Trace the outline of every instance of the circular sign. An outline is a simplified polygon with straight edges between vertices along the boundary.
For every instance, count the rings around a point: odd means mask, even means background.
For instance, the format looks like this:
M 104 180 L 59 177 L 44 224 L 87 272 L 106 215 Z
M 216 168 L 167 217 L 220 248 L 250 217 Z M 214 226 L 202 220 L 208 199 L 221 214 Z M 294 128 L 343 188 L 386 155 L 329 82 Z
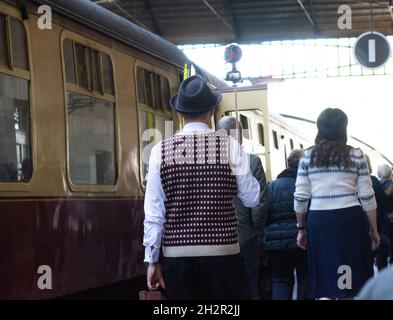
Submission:
M 354 56 L 357 62 L 362 66 L 369 69 L 375 69 L 380 67 L 384 65 L 389 59 L 391 50 L 390 45 L 387 39 L 383 34 L 376 32 L 367 32 L 360 35 L 356 41 L 354 47 Z
M 224 57 L 225 61 L 228 63 L 232 63 L 232 64 L 237 62 L 241 59 L 242 55 L 242 51 L 239 45 L 234 43 L 229 45 L 225 48 Z

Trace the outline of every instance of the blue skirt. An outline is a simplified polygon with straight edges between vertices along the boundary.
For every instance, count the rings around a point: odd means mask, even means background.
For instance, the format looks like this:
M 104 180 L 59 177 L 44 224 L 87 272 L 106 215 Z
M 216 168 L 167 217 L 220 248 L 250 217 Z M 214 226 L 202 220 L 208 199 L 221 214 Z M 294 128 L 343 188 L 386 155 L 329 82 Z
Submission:
M 373 258 L 371 248 L 371 242 L 369 234 L 370 226 L 366 213 L 359 206 L 334 210 L 309 211 L 307 219 L 307 241 L 308 275 L 307 296 L 312 299 L 324 297 L 341 299 L 356 296 L 360 289 L 369 278 L 373 276 Z

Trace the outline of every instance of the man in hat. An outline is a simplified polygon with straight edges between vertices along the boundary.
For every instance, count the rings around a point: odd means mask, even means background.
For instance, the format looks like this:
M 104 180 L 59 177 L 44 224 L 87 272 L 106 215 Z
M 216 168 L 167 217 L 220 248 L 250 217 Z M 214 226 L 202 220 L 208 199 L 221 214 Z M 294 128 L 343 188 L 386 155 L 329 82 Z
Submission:
M 178 94 L 171 98 L 171 106 L 183 117 L 185 125 L 182 131 L 156 145 L 152 150 L 149 162 L 145 199 L 144 243 L 145 249 L 145 261 L 148 265 L 147 272 L 147 285 L 150 290 L 166 289 L 167 299 L 246 299 L 250 297 L 246 274 L 240 252 L 237 234 L 237 220 L 233 200 L 237 196 L 247 208 L 258 205 L 260 189 L 258 181 L 251 175 L 247 155 L 236 141 L 225 134 L 212 132 L 209 128 L 214 110 L 221 100 L 221 94 L 211 91 L 201 77 L 194 75 L 181 83 Z M 161 246 L 163 255 L 163 273 L 158 263 Z

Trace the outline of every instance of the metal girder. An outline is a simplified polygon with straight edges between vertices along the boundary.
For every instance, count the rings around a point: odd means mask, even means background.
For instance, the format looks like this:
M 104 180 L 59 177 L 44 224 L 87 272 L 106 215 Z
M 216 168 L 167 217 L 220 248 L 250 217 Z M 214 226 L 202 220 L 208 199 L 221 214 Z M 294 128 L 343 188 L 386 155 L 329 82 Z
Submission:
M 207 0 L 202 0 L 203 3 L 217 16 L 217 18 L 221 20 L 230 30 L 234 32 L 234 27 L 232 26 L 218 13 Z
M 128 11 L 123 8 L 119 3 L 121 1 L 113 0 L 94 0 L 93 2 L 99 5 L 108 5 L 117 8 L 117 10 L 121 12 L 124 16 L 134 23 L 148 30 L 150 29 L 141 21 Z M 109 7 L 105 7 L 108 8 L 109 10 Z
M 297 1 L 304 12 L 307 18 L 313 27 L 314 32 L 317 34 L 321 33 L 320 32 L 319 28 L 316 22 L 315 21 L 313 7 L 313 0 L 306 0 L 304 4 L 302 0 L 297 0 Z M 305 3 L 307 5 L 308 9 L 305 7 Z
M 231 0 L 224 0 L 226 6 L 230 16 L 232 24 L 235 40 L 238 42 L 240 40 L 240 36 L 239 29 L 237 25 L 236 19 L 234 14 L 233 11 Z
M 150 17 L 154 26 L 155 30 L 158 35 L 162 35 L 162 34 L 155 18 L 151 8 L 150 4 L 148 0 L 144 0 L 144 3 Z

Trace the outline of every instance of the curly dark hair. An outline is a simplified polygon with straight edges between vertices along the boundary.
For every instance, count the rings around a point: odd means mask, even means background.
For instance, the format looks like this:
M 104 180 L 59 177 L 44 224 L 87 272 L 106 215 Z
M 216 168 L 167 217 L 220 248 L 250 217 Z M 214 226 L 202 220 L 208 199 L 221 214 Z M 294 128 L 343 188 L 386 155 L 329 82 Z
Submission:
M 352 162 L 350 156 L 350 152 L 351 146 L 347 145 L 347 137 L 345 136 L 337 140 L 327 140 L 322 137 L 319 132 L 318 133 L 315 139 L 315 144 L 312 148 L 310 156 L 310 167 L 335 167 L 347 169 L 352 166 Z

